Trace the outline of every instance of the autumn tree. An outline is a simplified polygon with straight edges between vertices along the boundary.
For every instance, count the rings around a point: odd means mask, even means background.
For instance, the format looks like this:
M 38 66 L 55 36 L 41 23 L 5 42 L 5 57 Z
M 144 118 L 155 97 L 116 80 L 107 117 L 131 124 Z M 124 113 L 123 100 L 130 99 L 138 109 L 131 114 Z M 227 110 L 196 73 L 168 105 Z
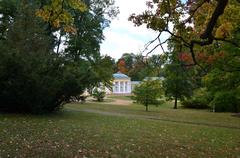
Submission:
M 128 71 L 129 72 L 133 67 L 135 60 L 135 54 L 131 53 L 124 53 L 121 58 L 122 59 L 126 60 L 125 61 L 126 67 Z
M 170 74 L 179 68 L 185 70 L 192 69 L 195 71 L 191 75 L 194 80 L 195 78 L 194 88 L 206 88 L 208 93 L 212 94 L 212 102 L 210 99 L 210 104 L 215 106 L 226 105 L 223 109 L 230 109 L 227 107 L 234 107 L 239 104 L 238 101 L 237 91 L 240 84 L 236 76 L 238 76 L 240 68 L 239 63 L 240 35 L 239 37 L 240 15 L 240 2 L 237 0 L 199 0 L 201 1 L 193 0 L 182 1 L 178 0 L 163 0 L 159 1 L 151 0 L 146 2 L 148 9 L 140 15 L 132 14 L 129 19 L 137 26 L 145 24 L 148 28 L 158 32 L 155 39 L 149 42 L 147 46 L 157 42 L 159 43 L 154 47 L 155 48 L 146 53 L 150 53 L 159 46 L 167 56 L 178 56 L 179 61 L 174 63 L 176 67 L 171 71 L 169 71 Z M 234 101 L 228 105 L 224 102 L 224 98 Z M 166 42 L 170 48 L 167 52 L 163 46 Z M 169 34 L 168 38 L 166 38 L 166 34 Z M 175 52 L 171 50 L 173 48 L 175 48 Z M 170 67 L 175 67 L 171 63 Z M 167 64 L 166 68 L 167 70 L 169 66 Z M 174 79 L 174 76 L 168 79 Z M 177 42 L 180 45 L 176 45 Z
M 49 0 L 47 1 L 40 1 L 40 5 L 39 9 L 37 9 L 35 14 L 39 17 L 43 19 L 45 22 L 49 24 L 49 27 L 54 26 L 52 27 L 58 28 L 62 27 L 63 28 L 65 32 L 69 32 L 73 33 L 76 32 L 76 28 L 75 28 L 73 19 L 74 19 L 73 15 L 70 11 L 69 8 L 77 10 L 80 12 L 83 12 L 87 10 L 88 9 L 86 5 L 83 1 L 79 0 Z
M 134 22 L 137 27 L 144 24 L 149 28 L 159 32 L 156 38 L 149 43 L 154 43 L 154 41 L 158 41 L 159 43 L 155 48 L 159 46 L 163 49 L 162 45 L 169 41 L 175 40 L 182 45 L 186 51 L 190 55 L 192 59 L 191 63 L 186 64 L 186 66 L 192 66 L 196 65 L 204 69 L 204 67 L 198 62 L 197 57 L 197 53 L 200 48 L 204 49 L 204 47 L 219 45 L 226 43 L 230 44 L 233 47 L 240 47 L 238 42 L 233 37 L 234 32 L 238 30 L 240 25 L 239 18 L 240 15 L 239 10 L 240 8 L 239 1 L 235 0 L 212 0 L 214 1 L 202 0 L 199 1 L 195 0 L 189 0 L 185 1 L 175 0 L 163 0 L 159 1 L 151 0 L 146 2 L 148 9 L 140 15 L 132 14 L 129 19 Z M 165 36 L 165 33 L 169 34 L 169 38 L 163 41 L 162 40 L 162 36 Z
M 117 67 L 118 71 L 124 74 L 128 73 L 127 72 L 127 69 L 126 64 L 124 59 L 119 59 L 117 63 Z
M 141 54 L 138 54 L 136 55 L 132 53 L 124 53 L 120 59 L 124 59 L 125 62 L 124 67 L 126 70 L 126 74 L 134 80 L 138 80 L 140 81 L 144 79 L 146 77 L 158 77 L 162 76 L 163 70 L 162 72 L 162 68 L 166 60 L 166 56 L 164 55 L 154 55 L 146 57 Z

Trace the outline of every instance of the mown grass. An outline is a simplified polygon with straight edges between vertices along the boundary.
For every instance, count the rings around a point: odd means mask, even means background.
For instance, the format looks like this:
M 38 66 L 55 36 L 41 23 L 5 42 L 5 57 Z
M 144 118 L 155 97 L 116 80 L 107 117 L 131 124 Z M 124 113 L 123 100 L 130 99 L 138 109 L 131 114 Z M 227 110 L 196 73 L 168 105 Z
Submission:
M 211 124 L 215 122 L 211 117 L 217 117 L 216 120 L 220 119 L 218 123 L 222 121 L 224 126 L 227 126 L 225 119 L 228 119 L 229 127 L 235 123 L 235 127 L 239 127 L 240 119 L 232 117 L 228 114 L 215 114 L 204 111 L 198 111 L 181 109 L 175 110 L 168 108 L 168 106 L 158 108 L 152 107 L 150 112 L 145 112 L 143 107 L 139 105 L 134 105 L 129 107 L 112 105 L 99 105 L 95 103 L 93 104 L 73 104 L 67 105 L 63 111 L 52 115 L 39 116 L 12 114 L 0 114 L 0 157 L 116 157 L 195 157 L 236 157 L 240 156 L 240 129 L 233 128 L 209 126 L 196 124 L 186 124 L 186 123 L 136 118 L 125 116 L 112 116 L 83 112 L 80 110 L 93 109 L 99 111 L 106 111 L 114 113 L 125 112 L 129 111 L 127 115 L 148 115 L 156 117 L 165 114 L 164 117 L 177 120 L 186 120 L 192 117 L 191 121 L 194 122 L 205 121 Z M 198 115 L 198 117 L 193 117 L 194 115 Z M 186 114 L 190 114 L 187 118 Z
M 116 99 L 129 100 L 131 100 L 131 97 L 133 96 L 129 95 L 107 95 L 107 98 Z
M 83 105 L 77 104 L 70 104 L 66 106 L 70 109 L 80 110 L 82 111 L 91 109 L 94 110 L 108 112 L 115 114 L 115 113 L 119 114 L 132 115 L 154 118 L 159 119 L 173 121 L 199 124 L 203 124 L 217 126 L 223 126 L 236 128 L 240 128 L 240 118 L 234 117 L 233 118 L 232 113 L 215 113 L 211 112 L 208 110 L 202 110 L 188 109 L 180 108 L 176 110 L 172 108 L 172 103 L 166 103 L 157 107 L 155 106 L 150 106 L 149 108 L 149 112 L 145 112 L 145 108 L 143 105 L 133 104 L 132 104 L 128 106 L 114 105 L 106 104 L 88 103 Z

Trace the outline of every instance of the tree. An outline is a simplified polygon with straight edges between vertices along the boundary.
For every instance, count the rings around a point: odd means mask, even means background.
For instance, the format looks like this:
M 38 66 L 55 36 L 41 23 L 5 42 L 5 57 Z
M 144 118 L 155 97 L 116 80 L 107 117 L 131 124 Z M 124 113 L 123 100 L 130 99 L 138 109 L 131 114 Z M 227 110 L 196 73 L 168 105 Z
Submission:
M 133 60 L 134 62 L 132 67 L 133 68 L 129 70 L 128 74 L 131 78 L 132 80 L 139 81 L 143 80 L 147 75 L 146 74 L 145 67 L 146 69 L 146 63 L 144 61 L 144 56 L 141 55 L 143 54 L 138 54 L 134 56 L 134 60 Z
M 9 26 L 10 26 L 11 22 L 11 18 L 12 19 L 17 15 L 16 10 L 16 3 L 13 3 L 13 1 L 3 0 L 1 1 L 0 2 L 0 22 L 1 20 L 0 27 L 0 40 L 2 40 L 6 38 L 6 34 Z
M 188 77 L 188 74 L 186 73 L 187 69 L 183 67 L 176 57 L 173 57 L 172 62 L 166 65 L 165 66 L 165 70 L 164 75 L 165 78 L 163 82 L 163 85 L 166 97 L 167 97 L 171 100 L 172 99 L 174 99 L 174 109 L 177 109 L 177 102 L 179 99 L 182 100 L 186 97 L 190 97 L 192 94 L 193 86 L 191 82 Z
M 198 0 L 189 0 L 185 1 L 175 0 L 163 0 L 159 1 L 151 0 L 146 3 L 148 7 L 148 9 L 140 15 L 132 14 L 129 19 L 137 26 L 145 24 L 149 28 L 158 32 L 156 38 L 149 42 L 147 46 L 152 45 L 155 41 L 159 42 L 154 48 L 146 53 L 150 53 L 159 46 L 167 56 L 178 56 L 180 61 L 170 62 L 169 66 L 166 67 L 166 76 L 171 76 L 171 70 L 168 73 L 167 69 L 172 69 L 173 75 L 179 68 L 183 69 L 180 71 L 188 72 L 187 70 L 191 69 L 191 83 L 194 78 L 194 83 L 193 88 L 201 88 L 205 86 L 207 87 L 207 91 L 212 94 L 213 98 L 212 103 L 220 103 L 222 96 L 226 97 L 226 100 L 230 98 L 239 98 L 235 92 L 238 91 L 239 83 L 238 77 L 240 68 L 239 61 L 240 38 L 239 33 L 239 29 L 240 23 L 239 19 L 240 13 L 240 0 Z M 170 87 L 171 96 L 174 97 L 173 89 L 179 86 L 173 86 L 175 82 L 174 79 L 177 75 L 174 75 L 165 80 L 166 87 Z M 167 43 L 169 51 L 164 50 L 163 45 Z M 176 78 L 179 83 L 190 80 L 188 79 L 181 80 Z M 238 99 L 235 99 L 234 105 L 238 104 Z M 166 33 L 170 35 L 166 40 Z M 180 85 L 189 85 L 186 83 L 181 83 Z M 169 81 L 174 81 L 171 85 Z M 190 95 L 186 94 L 185 97 Z M 226 105 L 225 101 L 223 104 Z
M 135 55 L 132 53 L 124 53 L 121 58 L 122 59 L 124 59 L 126 65 L 126 69 L 128 70 L 129 73 L 129 69 L 130 71 L 133 67 L 133 65 L 135 61 Z
M 165 64 L 166 56 L 164 55 L 154 55 L 147 57 L 145 57 L 141 54 L 136 55 L 132 54 L 122 54 L 124 55 L 120 58 L 123 59 L 124 59 L 126 64 L 125 63 L 127 70 L 127 75 L 131 77 L 133 81 L 134 80 L 139 80 L 139 81 L 143 80 L 146 77 L 158 77 L 162 76 L 162 69 L 164 62 Z
M 134 96 L 133 99 L 137 101 L 137 103 L 143 104 L 146 108 L 146 111 L 148 111 L 148 106 L 151 105 L 158 105 L 162 103 L 157 99 L 161 98 L 162 92 L 161 81 L 157 80 L 146 80 L 148 81 L 143 81 L 140 85 L 136 86 L 133 92 Z
M 117 63 L 117 65 L 118 71 L 124 74 L 126 74 L 128 70 L 127 69 L 126 64 L 124 59 L 119 59 Z
M 147 66 L 150 72 L 149 71 L 149 76 L 156 77 L 161 77 L 163 74 L 163 67 L 166 62 L 167 58 L 167 56 L 163 54 L 161 55 L 154 55 L 150 56 L 147 60 Z
M 51 48 L 50 44 L 52 39 L 45 35 L 45 31 L 41 28 L 37 18 L 34 15 L 34 10 L 29 6 L 25 6 L 24 10 L 18 10 L 19 12 L 10 26 L 4 40 L 0 40 L 0 52 L 1 56 L 0 63 L 0 85 L 1 89 L 0 96 L 0 111 L 6 111 L 40 113 L 52 112 L 60 108 L 65 99 L 62 90 L 64 82 L 62 74 L 64 70 L 61 59 L 51 52 Z
M 37 8 L 36 15 L 41 18 L 51 26 L 58 28 L 63 27 L 64 31 L 73 33 L 76 32 L 76 29 L 73 24 L 73 16 L 69 10 L 69 8 L 78 10 L 78 11 L 82 12 L 87 11 L 87 7 L 84 2 L 83 2 L 79 0 L 53 0 L 49 1 L 45 1 L 45 3 L 44 5 L 44 1 L 39 2 L 41 3 L 39 10 Z
M 79 31 L 78 34 L 65 33 L 62 27 L 48 30 L 45 26 L 49 25 L 38 18 L 34 13 L 41 3 L 38 1 L 21 1 L 18 4 L 13 1 L 9 1 L 10 5 L 7 2 L 7 6 L 16 6 L 16 13 L 12 9 L 8 12 L 8 8 L 4 8 L 6 0 L 0 2 L 0 9 L 2 16 L 0 24 L 4 29 L 1 30 L 0 48 L 0 85 L 1 89 L 0 96 L 0 111 L 7 111 L 37 113 L 43 113 L 52 112 L 59 109 L 63 105 L 68 102 L 73 97 L 81 94 L 88 88 L 97 85 L 101 82 L 110 82 L 112 75 L 112 59 L 106 56 L 100 56 L 99 50 L 99 46 L 103 38 L 102 30 L 104 29 L 103 24 L 110 22 L 105 18 L 105 14 L 107 14 L 101 6 L 103 5 L 107 8 L 105 4 L 114 5 L 107 0 L 99 1 L 91 1 L 92 7 L 96 9 L 96 12 L 89 11 L 85 13 L 79 12 L 78 9 L 70 7 L 68 11 L 75 11 L 74 21 Z M 54 32 L 61 31 L 69 43 L 66 50 L 54 52 L 54 47 L 59 46 L 60 40 L 55 38 Z M 86 21 L 80 25 L 76 19 L 78 15 L 82 15 Z M 73 41 L 79 40 L 81 35 L 81 41 L 88 41 L 90 43 L 82 42 L 80 49 Z M 95 6 L 100 6 L 99 11 Z M 94 21 L 94 18 L 102 19 Z M 99 69 L 96 65 L 100 65 Z
M 240 23 L 238 19 L 240 15 L 239 10 L 240 8 L 239 1 L 235 0 L 212 0 L 214 1 L 202 0 L 199 1 L 195 0 L 189 0 L 185 1 L 175 0 L 163 0 L 161 1 L 151 0 L 146 3 L 148 7 L 146 11 L 139 15 L 133 14 L 130 16 L 129 20 L 133 21 L 137 26 L 144 24 L 149 28 L 159 32 L 156 38 L 152 41 L 150 41 L 150 44 L 155 41 L 159 41 L 159 43 L 155 48 L 159 46 L 163 49 L 163 52 L 165 52 L 162 45 L 170 41 L 175 41 L 182 44 L 182 46 L 190 55 L 192 59 L 192 62 L 185 65 L 186 66 L 194 66 L 196 65 L 204 69 L 204 67 L 198 61 L 196 57 L 196 53 L 199 48 L 205 49 L 209 46 L 220 45 L 224 43 L 229 43 L 233 47 L 240 47 L 239 42 L 233 39 L 233 35 L 235 31 L 239 30 Z M 168 33 L 170 37 L 163 42 L 161 37 L 166 35 L 163 33 Z M 150 53 L 154 50 L 152 50 L 148 53 Z

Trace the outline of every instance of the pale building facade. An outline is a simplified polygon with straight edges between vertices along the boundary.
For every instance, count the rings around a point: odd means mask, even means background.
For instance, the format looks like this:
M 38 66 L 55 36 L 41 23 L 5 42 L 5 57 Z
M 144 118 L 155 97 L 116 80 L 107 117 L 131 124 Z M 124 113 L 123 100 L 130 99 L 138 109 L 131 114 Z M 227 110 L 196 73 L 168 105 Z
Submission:
M 120 95 L 127 95 L 132 93 L 134 89 L 137 85 L 141 84 L 141 81 L 131 81 L 131 78 L 124 74 L 120 72 L 113 74 L 112 89 L 110 88 L 108 88 L 102 85 L 99 87 L 95 87 L 102 91 L 104 91 L 109 95 L 113 94 Z M 160 77 L 146 77 L 144 80 L 144 81 L 149 80 L 164 80 L 164 78 Z M 90 94 L 86 90 L 84 94 L 87 95 L 89 95 Z
M 114 78 L 113 82 L 112 93 L 115 94 L 131 94 L 132 90 L 131 83 L 131 78 L 124 74 L 120 72 L 113 74 L 113 78 Z

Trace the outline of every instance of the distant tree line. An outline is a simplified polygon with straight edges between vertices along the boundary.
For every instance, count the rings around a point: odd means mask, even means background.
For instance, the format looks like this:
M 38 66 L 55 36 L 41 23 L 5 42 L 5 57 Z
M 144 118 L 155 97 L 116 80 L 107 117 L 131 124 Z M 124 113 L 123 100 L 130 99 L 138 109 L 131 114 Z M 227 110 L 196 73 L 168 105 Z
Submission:
M 129 76 L 134 81 L 142 81 L 144 78 L 149 77 L 158 77 L 163 76 L 163 65 L 165 64 L 166 60 L 167 59 L 165 55 L 159 55 L 145 56 L 141 54 L 128 53 L 124 53 L 120 59 L 119 58 L 115 64 L 114 70 L 115 72 L 119 71 Z

